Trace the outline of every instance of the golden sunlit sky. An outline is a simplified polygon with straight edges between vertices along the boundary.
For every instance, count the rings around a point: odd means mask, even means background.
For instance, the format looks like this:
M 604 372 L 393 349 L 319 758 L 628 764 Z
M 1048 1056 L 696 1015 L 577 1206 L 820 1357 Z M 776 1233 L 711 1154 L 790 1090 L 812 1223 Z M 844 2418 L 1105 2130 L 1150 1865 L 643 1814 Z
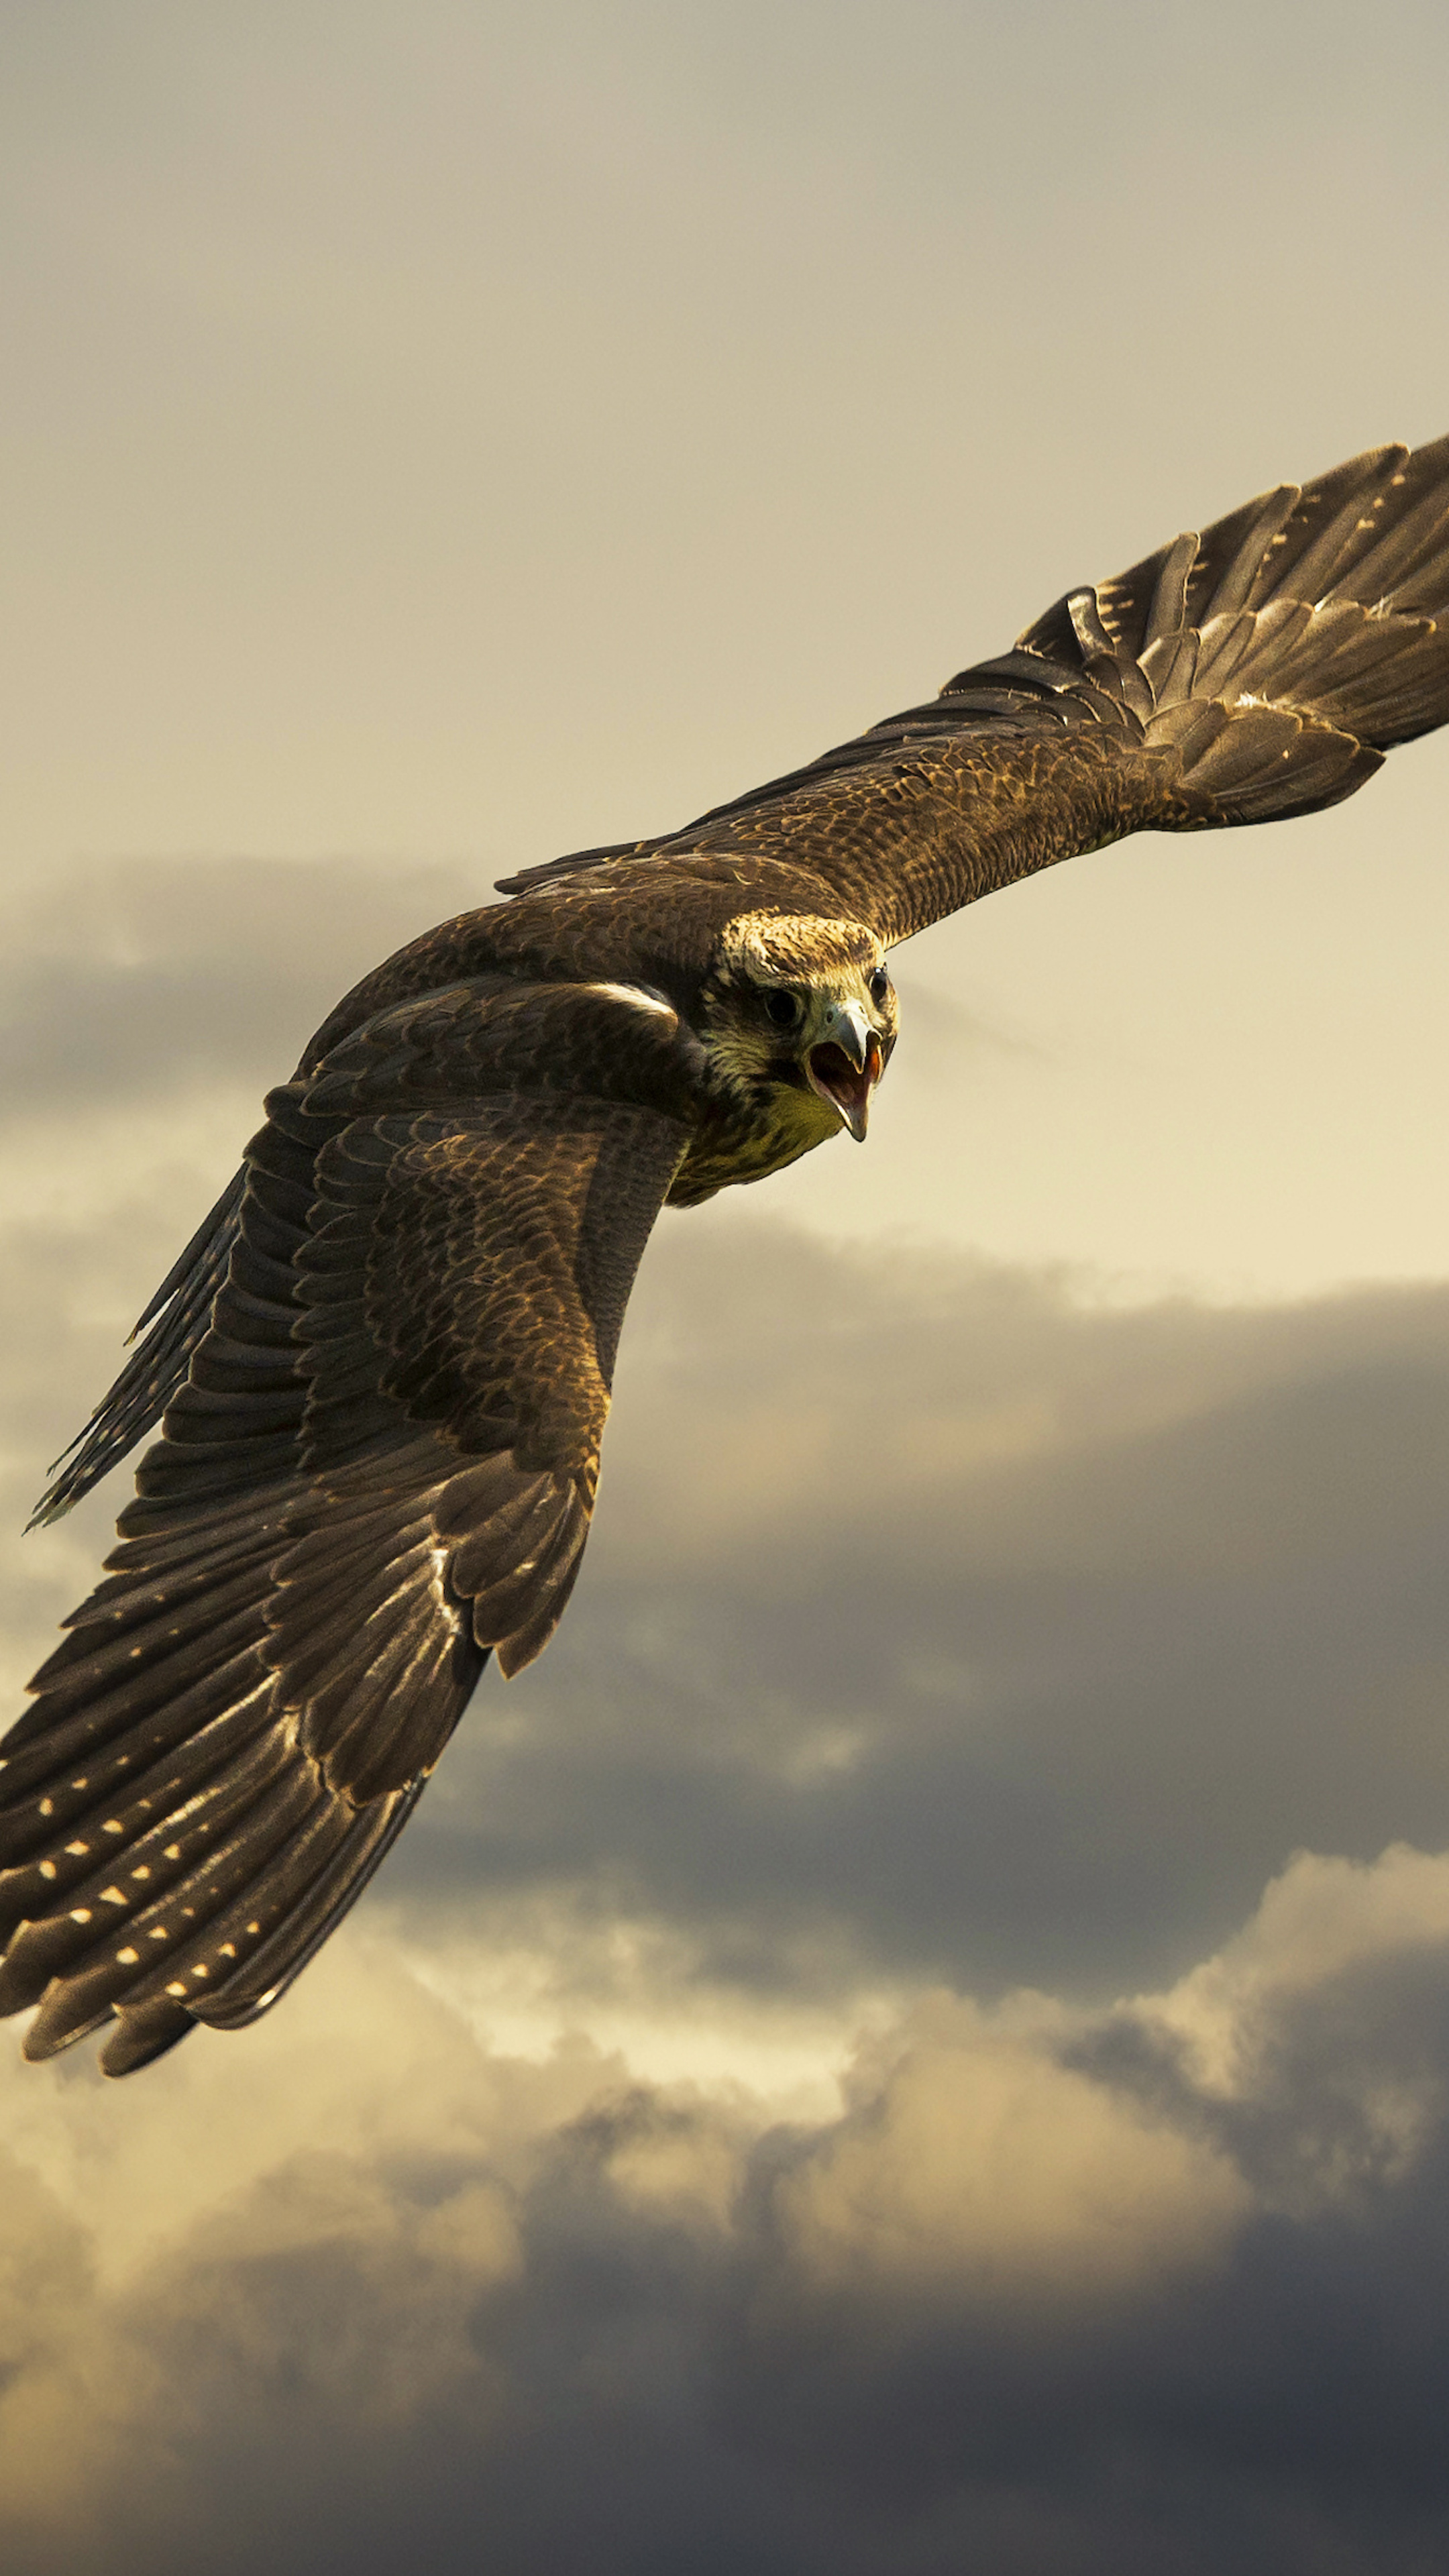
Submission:
M 597 1531 L 571 1614 L 542 1663 L 507 1690 L 491 1674 L 378 1887 L 273 2019 L 108 2087 L 83 2049 L 43 2069 L 0 2056 L 0 2543 L 23 2576 L 489 2570 L 489 2576 L 1160 2576 L 1416 2576 L 1449 2554 L 1443 2438 L 1449 1853 L 1445 1611 L 1449 737 L 1429 737 L 1340 810 L 1260 831 L 1135 840 L 997 895 L 899 953 L 904 1032 L 868 1140 L 659 1228 L 626 1330 Z M 127 1473 L 53 1532 L 12 1534 L 312 1027 L 364 967 L 529 861 L 674 826 L 998 653 L 1060 592 L 1362 446 L 1449 430 L 1449 18 L 1428 4 L 758 0 L 471 0 L 66 0 L 0 13 L 0 449 L 7 497 L 0 1061 L 5 1528 L 0 1654 L 17 1688 L 95 1572 Z

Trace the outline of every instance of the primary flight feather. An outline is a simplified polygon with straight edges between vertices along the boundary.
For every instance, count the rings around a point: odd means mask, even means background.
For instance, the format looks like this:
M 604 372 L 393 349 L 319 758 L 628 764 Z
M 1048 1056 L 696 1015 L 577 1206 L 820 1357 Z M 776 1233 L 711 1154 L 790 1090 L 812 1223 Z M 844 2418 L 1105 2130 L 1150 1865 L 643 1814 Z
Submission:
M 100 2063 L 120 2075 L 158 2055 L 200 2022 L 237 2029 L 265 2013 L 340 1920 L 407 1819 L 491 1652 L 508 1675 L 540 1653 L 569 1599 L 588 1531 L 617 1342 L 632 1281 L 656 1214 L 779 1169 L 843 1128 L 860 1140 L 898 1028 L 887 950 L 995 887 L 1142 829 L 1183 831 L 1305 814 L 1354 792 L 1394 746 L 1449 720 L 1449 443 L 1371 451 L 1306 487 L 1285 486 L 1048 611 L 1005 656 L 958 673 L 938 696 L 663 839 L 581 853 L 503 882 L 505 900 L 432 930 L 366 978 L 331 1014 L 267 1109 L 240 1172 L 141 1318 L 142 1340 L 36 1513 L 58 1515 L 159 1421 L 104 1579 L 71 1620 L 0 1756 L 0 2012 L 38 2004 L 25 2053 L 42 2058 L 114 2019 Z

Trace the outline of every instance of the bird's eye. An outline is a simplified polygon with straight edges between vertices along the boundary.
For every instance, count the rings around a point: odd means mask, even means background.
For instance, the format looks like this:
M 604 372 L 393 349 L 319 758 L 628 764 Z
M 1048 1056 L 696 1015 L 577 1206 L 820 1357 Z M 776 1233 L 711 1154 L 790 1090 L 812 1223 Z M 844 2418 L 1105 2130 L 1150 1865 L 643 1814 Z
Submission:
M 774 1024 L 783 1029 L 793 1029 L 801 1018 L 802 1007 L 797 994 L 782 988 L 770 988 L 764 994 L 764 1004 L 766 1013 Z
M 883 1006 L 889 993 L 889 978 L 885 968 L 881 966 L 874 969 L 869 979 L 868 989 L 871 1000 L 878 1007 Z

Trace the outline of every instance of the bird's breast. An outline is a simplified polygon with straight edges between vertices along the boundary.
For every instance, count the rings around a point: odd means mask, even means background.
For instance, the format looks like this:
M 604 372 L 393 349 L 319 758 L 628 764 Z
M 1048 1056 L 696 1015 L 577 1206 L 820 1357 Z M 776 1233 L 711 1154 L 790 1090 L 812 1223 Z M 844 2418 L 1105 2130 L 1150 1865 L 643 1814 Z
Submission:
M 717 1110 L 702 1121 L 667 1195 L 667 1205 L 691 1206 L 717 1193 L 721 1188 L 758 1181 L 789 1165 L 842 1129 L 838 1115 L 811 1090 L 782 1085 L 755 1109 Z

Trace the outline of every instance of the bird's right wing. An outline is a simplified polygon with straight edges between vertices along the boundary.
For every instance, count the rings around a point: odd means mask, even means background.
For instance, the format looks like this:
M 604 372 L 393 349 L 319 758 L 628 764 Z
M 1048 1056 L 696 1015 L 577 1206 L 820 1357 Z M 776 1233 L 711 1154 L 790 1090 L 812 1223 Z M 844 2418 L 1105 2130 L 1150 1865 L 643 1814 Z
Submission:
M 610 989 L 461 987 L 385 1012 L 272 1101 L 254 1146 L 227 1278 L 139 1479 L 109 1572 L 35 1682 L 38 1702 L 4 1742 L 0 1779 L 0 1932 L 12 1935 L 0 1980 L 0 2011 L 41 2000 L 26 2051 L 45 2056 L 116 2013 L 122 2023 L 101 2061 L 111 2073 L 145 2062 L 200 2020 L 232 2028 L 265 2011 L 335 1925 L 404 1821 L 492 1650 L 509 1673 L 540 1651 L 567 1601 L 587 1535 L 618 1332 L 638 1259 L 690 1135 L 680 1113 L 689 1039 L 665 1006 Z

